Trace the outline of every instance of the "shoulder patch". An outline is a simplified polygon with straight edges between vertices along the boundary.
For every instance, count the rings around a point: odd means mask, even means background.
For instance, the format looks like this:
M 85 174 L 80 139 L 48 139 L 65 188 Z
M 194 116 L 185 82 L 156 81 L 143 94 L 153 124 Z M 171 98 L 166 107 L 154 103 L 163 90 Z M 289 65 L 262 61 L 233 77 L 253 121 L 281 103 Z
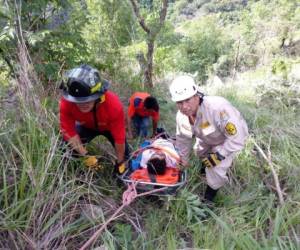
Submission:
M 225 127 L 226 132 L 230 135 L 235 135 L 237 132 L 236 126 L 232 123 L 230 122 L 228 122 Z

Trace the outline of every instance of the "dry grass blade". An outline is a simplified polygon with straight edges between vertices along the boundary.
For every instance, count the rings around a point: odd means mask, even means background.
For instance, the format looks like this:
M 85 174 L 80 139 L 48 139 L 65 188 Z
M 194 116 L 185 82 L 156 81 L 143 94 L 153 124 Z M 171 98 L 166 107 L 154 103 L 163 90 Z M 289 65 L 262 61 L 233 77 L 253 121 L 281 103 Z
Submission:
M 275 170 L 274 166 L 272 162 L 266 155 L 258 144 L 254 141 L 254 144 L 258 151 L 267 162 L 270 167 L 274 180 L 276 188 L 276 190 L 279 200 L 281 207 L 284 203 L 283 194 L 281 189 L 278 176 Z

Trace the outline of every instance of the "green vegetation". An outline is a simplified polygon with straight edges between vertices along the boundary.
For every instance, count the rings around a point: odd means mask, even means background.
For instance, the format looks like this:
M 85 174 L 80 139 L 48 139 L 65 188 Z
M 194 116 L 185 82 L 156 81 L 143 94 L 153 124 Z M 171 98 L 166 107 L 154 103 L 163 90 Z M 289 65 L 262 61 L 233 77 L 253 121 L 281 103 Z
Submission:
M 167 18 L 155 42 L 153 76 L 155 85 L 153 89 L 146 89 L 159 98 L 162 114 L 161 124 L 173 135 L 175 128 L 175 107 L 167 93 L 167 85 L 175 74 L 182 71 L 196 75 L 205 93 L 221 95 L 229 99 L 243 114 L 249 126 L 251 136 L 246 147 L 236 160 L 230 174 L 230 184 L 221 190 L 217 197 L 216 206 L 210 209 L 202 205 L 200 199 L 206 186 L 200 176 L 197 159 L 193 159 L 188 170 L 188 183 L 176 196 L 164 198 L 162 202 L 156 202 L 144 197 L 138 199 L 123 211 L 122 215 L 108 225 L 93 246 L 111 249 L 182 249 L 186 248 L 221 249 L 300 249 L 300 182 L 300 79 L 299 75 L 300 53 L 300 8 L 297 0 L 238 0 L 232 1 L 202 0 L 169 1 Z M 65 160 L 59 146 L 60 141 L 58 129 L 57 104 L 59 94 L 58 87 L 63 71 L 84 62 L 96 66 L 112 83 L 112 89 L 119 94 L 125 105 L 129 96 L 136 90 L 145 90 L 137 56 L 139 52 L 146 53 L 147 43 L 146 38 L 135 17 L 129 2 L 124 0 L 52 1 L 22 1 L 22 6 L 15 6 L 13 1 L 0 0 L 0 107 L 0 249 L 79 249 L 91 236 L 121 205 L 122 189 L 112 176 L 111 156 L 102 141 L 93 143 L 92 149 L 104 157 L 104 169 L 97 173 L 87 171 L 82 165 L 80 160 Z M 278 175 L 284 198 L 284 204 L 280 206 L 269 165 L 255 148 L 255 142 L 260 146 L 272 162 Z M 160 8 L 160 0 L 139 0 L 144 14 Z M 225 84 L 217 84 L 212 80 L 217 74 Z M 28 51 L 30 60 L 27 65 L 24 51 Z M 155 20 L 157 16 L 147 15 L 147 21 Z M 139 142 L 133 141 L 130 146 L 136 148 Z M 29 71 L 28 78 L 21 78 Z

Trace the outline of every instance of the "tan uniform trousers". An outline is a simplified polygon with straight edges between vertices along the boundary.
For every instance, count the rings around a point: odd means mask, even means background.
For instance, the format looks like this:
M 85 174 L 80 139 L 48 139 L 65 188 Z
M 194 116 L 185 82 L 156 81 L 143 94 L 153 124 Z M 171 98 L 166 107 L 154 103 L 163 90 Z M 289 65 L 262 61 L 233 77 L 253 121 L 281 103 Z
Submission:
M 205 168 L 206 175 L 206 179 L 207 183 L 212 189 L 216 190 L 228 183 L 228 178 L 227 173 L 230 166 L 231 166 L 236 153 L 231 153 L 230 155 L 226 156 L 226 158 L 220 162 L 217 166 L 209 168 Z M 217 151 L 214 147 L 209 146 L 205 144 L 199 144 L 199 140 L 196 140 L 196 142 L 193 148 L 195 153 L 200 159 L 203 158 L 208 151 L 214 152 L 218 152 Z

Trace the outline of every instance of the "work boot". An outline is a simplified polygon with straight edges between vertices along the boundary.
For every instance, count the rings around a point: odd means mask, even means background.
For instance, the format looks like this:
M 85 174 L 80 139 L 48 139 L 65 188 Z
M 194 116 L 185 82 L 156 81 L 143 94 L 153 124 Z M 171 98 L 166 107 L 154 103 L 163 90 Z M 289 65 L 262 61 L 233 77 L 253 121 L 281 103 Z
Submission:
M 216 190 L 212 189 L 211 187 L 207 185 L 206 190 L 204 196 L 205 201 L 208 201 L 208 203 L 212 203 L 218 191 L 218 189 Z

